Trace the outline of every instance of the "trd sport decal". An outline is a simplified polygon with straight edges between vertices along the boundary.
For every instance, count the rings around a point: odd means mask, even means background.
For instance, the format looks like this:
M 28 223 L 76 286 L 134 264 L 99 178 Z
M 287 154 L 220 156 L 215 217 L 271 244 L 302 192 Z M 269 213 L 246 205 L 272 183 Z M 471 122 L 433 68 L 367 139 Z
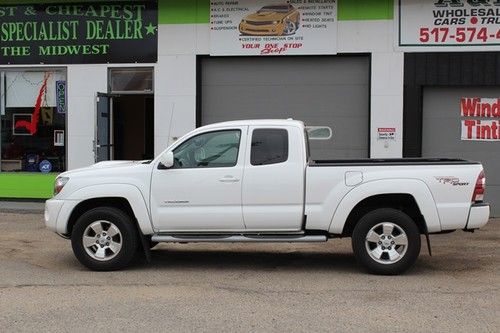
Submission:
M 439 183 L 444 184 L 450 184 L 454 186 L 466 186 L 470 184 L 467 182 L 461 182 L 459 178 L 452 176 L 436 176 L 435 178 Z

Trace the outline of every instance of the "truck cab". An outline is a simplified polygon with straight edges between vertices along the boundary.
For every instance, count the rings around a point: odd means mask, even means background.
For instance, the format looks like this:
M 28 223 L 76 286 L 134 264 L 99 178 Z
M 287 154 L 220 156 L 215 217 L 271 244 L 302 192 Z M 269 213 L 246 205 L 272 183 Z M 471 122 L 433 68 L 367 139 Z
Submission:
M 166 167 L 159 161 L 152 171 L 150 205 L 155 228 L 161 231 L 189 232 L 194 231 L 233 232 L 258 231 L 295 232 L 301 230 L 304 216 L 304 201 L 306 157 L 304 141 L 304 126 L 299 122 L 276 122 L 254 123 L 253 126 L 243 126 L 236 122 L 203 128 L 182 139 L 167 152 L 173 154 L 173 165 Z

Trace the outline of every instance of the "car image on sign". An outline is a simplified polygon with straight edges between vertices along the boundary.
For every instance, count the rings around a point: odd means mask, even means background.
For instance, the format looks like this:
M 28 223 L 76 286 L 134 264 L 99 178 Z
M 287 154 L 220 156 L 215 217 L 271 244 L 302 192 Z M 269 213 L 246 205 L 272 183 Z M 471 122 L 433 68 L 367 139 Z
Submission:
M 300 25 L 300 14 L 298 10 L 291 5 L 276 5 L 272 6 L 265 6 L 256 12 L 248 15 L 243 18 L 239 26 L 240 33 L 243 35 L 264 36 L 280 36 L 293 35 L 298 29 Z

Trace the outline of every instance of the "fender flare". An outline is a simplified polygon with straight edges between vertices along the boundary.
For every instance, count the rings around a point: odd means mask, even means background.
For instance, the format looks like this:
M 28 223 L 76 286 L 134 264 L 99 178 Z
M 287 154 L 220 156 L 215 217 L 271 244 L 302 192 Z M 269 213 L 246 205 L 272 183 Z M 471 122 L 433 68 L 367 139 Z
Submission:
M 429 188 L 423 181 L 416 179 L 389 179 L 385 180 L 377 180 L 364 183 L 354 188 L 344 196 L 334 212 L 329 228 L 329 232 L 333 234 L 342 234 L 346 222 L 349 215 L 356 206 L 362 201 L 373 196 L 387 194 L 407 194 L 412 196 L 415 200 L 419 208 L 421 213 L 424 217 L 428 232 L 437 232 L 441 231 L 441 225 L 435 201 Z M 401 189 L 399 192 L 395 189 Z
M 139 228 L 144 235 L 153 234 L 154 230 L 146 201 L 141 192 L 135 185 L 129 184 L 100 184 L 98 185 L 92 185 L 81 188 L 71 194 L 67 199 L 74 202 L 80 203 L 86 200 L 110 197 L 114 197 L 123 198 L 128 201 L 137 220 Z

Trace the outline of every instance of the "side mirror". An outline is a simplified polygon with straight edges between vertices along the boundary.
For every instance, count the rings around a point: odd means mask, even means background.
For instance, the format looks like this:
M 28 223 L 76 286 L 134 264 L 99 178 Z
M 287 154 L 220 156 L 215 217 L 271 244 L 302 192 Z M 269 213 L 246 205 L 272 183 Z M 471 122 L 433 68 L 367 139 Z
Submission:
M 165 167 L 167 168 L 171 168 L 174 164 L 174 157 L 173 152 L 169 151 L 161 155 L 160 159 L 160 163 Z

